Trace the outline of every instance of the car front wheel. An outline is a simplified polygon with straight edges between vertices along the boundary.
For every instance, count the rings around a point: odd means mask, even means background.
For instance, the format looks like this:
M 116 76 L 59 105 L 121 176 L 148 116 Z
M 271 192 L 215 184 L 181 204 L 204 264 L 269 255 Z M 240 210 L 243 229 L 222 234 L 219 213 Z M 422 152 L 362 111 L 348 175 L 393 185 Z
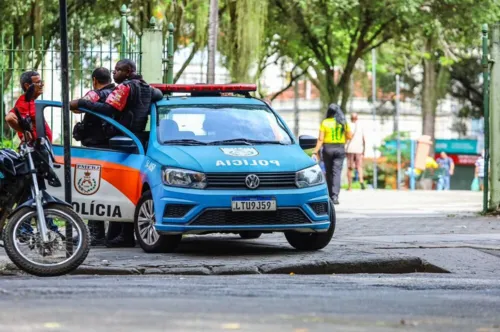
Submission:
M 319 233 L 302 233 L 293 231 L 285 232 L 285 236 L 290 245 L 299 250 L 306 251 L 311 251 L 318 250 L 322 249 L 328 245 L 332 238 L 335 230 L 336 220 L 336 216 L 334 206 L 330 199 L 329 206 L 330 225 L 327 232 Z
M 146 191 L 142 196 L 136 207 L 134 218 L 134 226 L 136 237 L 142 249 L 148 253 L 173 252 L 178 246 L 182 238 L 182 234 L 176 235 L 162 235 L 157 232 L 154 226 L 156 221 L 154 210 L 154 204 L 152 195 L 150 191 Z

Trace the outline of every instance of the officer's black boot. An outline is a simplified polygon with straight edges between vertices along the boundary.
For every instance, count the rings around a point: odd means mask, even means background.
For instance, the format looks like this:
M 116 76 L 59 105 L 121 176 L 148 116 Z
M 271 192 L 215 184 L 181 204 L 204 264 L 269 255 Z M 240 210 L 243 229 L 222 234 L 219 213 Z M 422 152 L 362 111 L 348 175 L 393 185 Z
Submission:
M 102 221 L 97 221 L 89 220 L 88 224 L 90 233 L 91 241 L 91 246 L 96 246 L 103 245 L 105 241 L 105 237 L 104 222 Z
M 106 236 L 106 243 L 116 238 L 122 231 L 122 226 L 120 222 L 109 222 L 109 224 Z
M 106 242 L 106 246 L 110 248 L 123 247 L 135 247 L 134 228 L 134 224 L 132 223 L 127 223 L 123 222 L 125 223 L 118 223 L 121 224 L 121 231 L 118 236 L 114 237 L 116 238 L 111 239 Z

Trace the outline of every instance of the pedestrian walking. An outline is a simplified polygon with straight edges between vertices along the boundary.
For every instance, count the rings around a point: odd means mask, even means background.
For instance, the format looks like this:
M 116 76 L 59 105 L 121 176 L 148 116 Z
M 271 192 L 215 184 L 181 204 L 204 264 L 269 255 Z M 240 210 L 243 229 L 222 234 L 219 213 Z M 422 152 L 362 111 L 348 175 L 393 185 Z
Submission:
M 337 104 L 330 104 L 327 111 L 326 118 L 322 121 L 319 132 L 319 138 L 313 153 L 319 160 L 319 152 L 322 147 L 323 149 L 322 155 L 325 167 L 329 195 L 332 199 L 334 204 L 339 204 L 339 196 L 341 181 L 341 174 L 344 160 L 346 156 L 345 149 L 346 140 L 351 139 L 352 135 L 349 126 L 341 109 Z
M 484 185 L 484 162 L 485 164 L 484 155 L 484 150 L 482 150 L 480 157 L 476 160 L 475 167 L 475 176 L 478 178 L 479 182 L 479 186 L 481 191 L 483 191 Z
M 437 190 L 450 190 L 450 183 L 451 177 L 454 173 L 455 166 L 453 161 L 445 152 L 441 152 L 440 157 L 436 161 L 439 166 L 439 173 L 437 186 Z
M 365 135 L 363 126 L 358 122 L 358 116 L 356 112 L 351 115 L 351 123 L 349 124 L 352 134 L 352 138 L 347 141 L 346 147 L 347 161 L 347 165 L 348 191 L 352 190 L 352 184 L 353 180 L 352 171 L 355 170 L 357 171 L 357 176 L 359 179 L 360 185 L 363 190 L 365 189 L 363 174 L 363 162 L 365 150 Z

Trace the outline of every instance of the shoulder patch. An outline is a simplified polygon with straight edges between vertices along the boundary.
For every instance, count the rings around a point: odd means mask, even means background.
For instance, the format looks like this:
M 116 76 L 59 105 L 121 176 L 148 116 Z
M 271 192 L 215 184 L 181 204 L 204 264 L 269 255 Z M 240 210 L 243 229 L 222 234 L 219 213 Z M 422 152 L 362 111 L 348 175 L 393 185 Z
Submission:
M 92 102 L 97 102 L 100 98 L 98 94 L 94 91 L 92 90 L 88 92 L 82 99 L 90 100 Z
M 124 108 L 125 108 L 130 91 L 130 87 L 124 84 L 120 84 L 110 93 L 106 100 L 106 103 L 112 106 L 116 109 L 122 112 Z

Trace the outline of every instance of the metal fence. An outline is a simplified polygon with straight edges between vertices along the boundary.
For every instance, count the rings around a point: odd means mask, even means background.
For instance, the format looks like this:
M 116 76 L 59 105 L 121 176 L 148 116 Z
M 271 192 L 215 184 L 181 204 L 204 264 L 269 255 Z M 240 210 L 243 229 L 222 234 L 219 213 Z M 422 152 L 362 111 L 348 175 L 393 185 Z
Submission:
M 22 91 L 19 80 L 21 74 L 28 70 L 35 70 L 40 73 L 41 77 L 45 84 L 43 94 L 39 99 L 61 101 L 61 83 L 60 52 L 58 40 L 48 43 L 42 38 L 38 43 L 33 36 L 29 41 L 22 39 L 21 46 L 16 48 L 12 37 L 2 35 L 0 42 L 0 101 L 0 115 L 1 134 L 0 141 L 2 146 L 11 147 L 18 138 L 4 122 L 5 114 L 11 110 Z M 69 79 L 70 100 L 81 97 L 92 88 L 91 74 L 94 69 L 101 66 L 113 70 L 116 62 L 121 58 L 129 58 L 137 63 L 139 74 L 141 70 L 141 38 L 122 24 L 121 33 L 113 35 L 106 39 L 86 36 L 87 43 L 80 42 L 73 40 L 69 40 L 69 62 L 70 66 Z M 47 121 L 52 128 L 54 143 L 62 144 L 62 117 L 60 108 L 47 108 L 45 115 Z M 82 115 L 72 115 L 71 122 L 80 121 Z M 124 44 L 124 49 L 120 48 Z

